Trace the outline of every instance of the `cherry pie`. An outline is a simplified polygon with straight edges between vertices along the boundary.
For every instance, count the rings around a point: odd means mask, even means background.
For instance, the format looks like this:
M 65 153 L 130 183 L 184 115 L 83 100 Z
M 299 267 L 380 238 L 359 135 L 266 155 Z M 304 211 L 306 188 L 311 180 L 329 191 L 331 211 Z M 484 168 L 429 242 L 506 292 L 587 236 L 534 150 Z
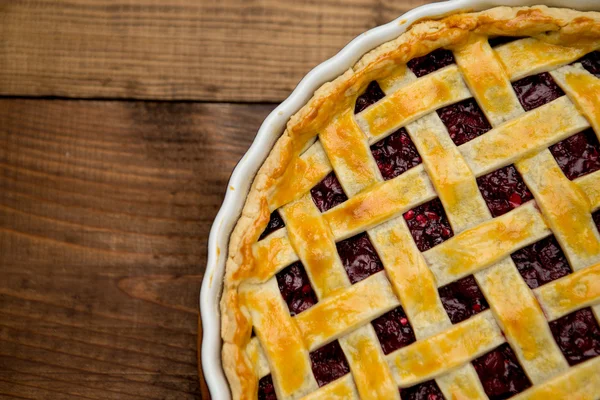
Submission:
M 231 237 L 222 302 L 223 364 L 235 399 L 518 399 L 600 399 L 600 78 L 600 13 L 538 7 L 526 8 L 499 8 L 418 23 L 400 37 L 368 53 L 351 70 L 321 88 L 291 120 L 256 177 L 242 214 Z

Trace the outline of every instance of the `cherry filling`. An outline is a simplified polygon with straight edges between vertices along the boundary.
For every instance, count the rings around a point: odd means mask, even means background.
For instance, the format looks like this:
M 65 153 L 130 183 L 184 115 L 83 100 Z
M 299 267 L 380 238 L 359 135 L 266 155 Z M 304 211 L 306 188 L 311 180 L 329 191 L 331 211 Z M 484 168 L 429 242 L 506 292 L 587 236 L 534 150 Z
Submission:
M 488 304 L 473 276 L 471 275 L 440 288 L 439 292 L 442 303 L 453 324 L 455 324 L 465 320 L 476 314 L 489 308 Z
M 401 306 L 387 313 L 372 321 L 372 324 L 379 340 L 383 351 L 386 355 L 398 349 L 406 346 L 416 341 L 414 333 L 407 317 Z
M 441 392 L 437 384 L 434 380 L 430 380 L 405 389 L 400 389 L 400 393 L 402 400 L 444 400 L 445 398 Z
M 520 250 L 512 254 L 511 256 L 520 273 L 529 287 L 533 289 L 552 281 L 572 273 L 567 260 L 554 236 L 550 236 Z
M 318 300 L 311 286 L 309 279 L 301 262 L 296 262 L 276 274 L 276 277 L 280 291 L 284 299 L 288 306 L 291 316 L 298 314 L 316 304 Z
M 404 128 L 402 128 L 384 139 L 371 146 L 371 151 L 375 159 L 379 169 L 384 179 L 388 180 L 398 176 L 410 169 L 416 166 L 422 162 L 421 158 L 415 146 Z
M 531 384 L 518 362 L 516 357 L 509 345 L 505 343 L 492 351 L 476 359 L 472 363 L 479 377 L 485 392 L 490 400 L 503 400 L 523 391 L 531 386 Z
M 365 232 L 340 242 L 336 244 L 338 253 L 352 284 L 356 283 L 383 269 L 382 263 L 378 256 L 376 251 Z
M 376 80 L 369 83 L 365 92 L 357 98 L 355 105 L 354 113 L 358 114 L 369 106 L 375 103 L 384 97 L 385 97 L 385 94 L 380 87 Z
M 311 194 L 314 202 L 321 212 L 324 212 L 342 203 L 348 199 L 342 188 L 341 184 L 333 172 L 331 172 L 319 183 L 311 189 Z
M 457 146 L 465 143 L 485 133 L 492 128 L 477 103 L 474 99 L 468 99 L 461 102 L 439 109 L 437 112 L 440 118 L 448 130 L 451 138 Z
M 413 59 L 407 63 L 408 66 L 417 77 L 423 76 L 447 66 L 455 63 L 454 57 L 451 51 L 443 49 L 438 49 L 424 56 Z
M 509 398 L 531 386 L 514 353 L 507 343 L 472 361 L 489 400 Z M 549 323 L 555 340 L 571 366 L 600 355 L 600 328 L 590 308 L 585 308 Z M 571 273 L 568 262 L 555 238 L 549 237 L 511 254 L 512 258 L 528 286 L 533 289 Z M 498 217 L 534 198 L 512 164 L 477 179 L 478 186 L 493 216 Z M 550 149 L 560 167 L 570 180 L 600 169 L 600 145 L 594 131 L 590 129 L 555 144 Z M 404 217 L 419 250 L 423 252 L 452 237 L 453 233 L 440 200 L 436 199 L 404 213 Z M 372 146 L 371 150 L 384 179 L 391 179 L 421 163 L 421 158 L 404 127 Z M 466 143 L 490 130 L 491 126 L 473 98 L 438 110 L 438 114 L 446 126 L 452 139 L 457 146 Z M 459 323 L 490 307 L 472 275 L 443 287 L 439 291 L 443 305 L 453 323 Z M 366 232 L 337 243 L 337 251 L 352 283 L 357 283 L 384 268 Z M 292 316 L 312 307 L 318 300 L 302 264 L 298 261 L 275 275 L 279 288 Z M 409 321 L 401 306 L 371 321 L 385 355 L 416 341 L 415 336 Z M 514 89 L 526 112 L 565 95 L 547 72 L 513 82 Z M 313 373 L 320 387 L 350 372 L 346 358 L 338 342 L 334 341 L 310 354 Z M 333 171 L 311 190 L 312 197 L 320 211 L 325 212 L 348 199 Z M 411 60 L 407 65 L 419 78 L 455 62 L 451 51 L 440 49 L 425 56 Z M 402 398 L 412 400 L 440 400 L 445 399 L 434 380 L 400 390 Z M 373 80 L 356 102 L 355 113 L 359 113 L 385 96 L 377 82 Z M 259 380 L 258 399 L 276 399 L 272 378 L 269 374 Z M 600 52 L 596 51 L 579 60 L 589 72 L 600 77 Z M 274 211 L 260 239 L 285 225 L 279 213 Z M 491 47 L 506 43 L 518 38 L 500 37 L 489 40 Z M 593 220 L 600 231 L 600 210 L 593 214 Z
M 556 84 L 549 73 L 541 73 L 541 74 L 530 76 L 517 81 L 512 84 L 517 96 L 523 107 L 527 111 L 534 109 L 552 101 L 564 95 L 564 93 L 560 87 Z
M 600 170 L 600 145 L 596 136 L 592 128 L 570 137 L 550 147 L 550 151 L 565 174 L 571 180 L 595 171 Z
M 277 210 L 276 210 L 271 213 L 269 222 L 268 222 L 267 226 L 261 235 L 260 234 L 259 240 L 261 240 L 267 236 L 271 233 L 285 226 L 284 222 L 279 213 Z
M 481 193 L 490 211 L 494 217 L 500 216 L 534 198 L 514 166 L 511 165 L 477 178 L 477 183 Z
M 589 359 L 600 355 L 600 328 L 590 308 L 585 308 L 572 313 L 550 323 L 550 328 L 557 343 L 567 360 L 570 366 L 575 365 Z
M 600 51 L 596 51 L 591 53 L 590 53 L 585 56 L 579 60 L 582 64 L 584 68 L 597 77 L 600 78 Z
M 258 387 L 258 399 L 261 400 L 277 400 L 277 399 L 271 375 L 269 374 L 259 380 Z
M 319 387 L 323 386 L 347 374 L 350 370 L 345 356 L 337 340 L 310 353 L 310 357 L 312 366 L 312 370 Z
M 403 215 L 406 222 L 419 250 L 423 252 L 443 242 L 453 236 L 453 232 L 451 228 L 440 200 L 438 198 L 408 211 Z

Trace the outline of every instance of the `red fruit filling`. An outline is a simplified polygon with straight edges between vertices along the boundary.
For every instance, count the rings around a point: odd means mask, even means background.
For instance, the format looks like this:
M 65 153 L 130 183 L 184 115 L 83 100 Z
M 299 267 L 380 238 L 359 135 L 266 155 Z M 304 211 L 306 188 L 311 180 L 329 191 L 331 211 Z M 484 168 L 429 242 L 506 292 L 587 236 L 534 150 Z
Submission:
M 477 183 L 481 193 L 490 211 L 494 217 L 500 216 L 534 198 L 514 166 L 511 165 L 477 178 Z
M 423 252 L 443 242 L 453 236 L 453 232 L 448 221 L 440 199 L 435 199 L 429 202 L 410 210 L 404 214 L 404 218 L 419 250 Z
M 465 320 L 476 314 L 489 308 L 488 304 L 473 276 L 471 275 L 440 288 L 439 292 L 442 303 L 453 324 L 455 324 Z
M 374 157 L 384 179 L 388 180 L 398 176 L 410 169 L 416 166 L 422 162 L 421 158 L 415 146 L 404 128 L 401 129 L 371 146 L 371 151 Z
M 383 269 L 383 265 L 376 251 L 365 232 L 342 241 L 336 244 L 338 253 L 352 284 L 356 283 Z
M 550 236 L 520 250 L 512 254 L 511 256 L 520 273 L 529 287 L 533 289 L 552 281 L 558 279 L 571 273 L 571 269 L 565 256 L 554 236 Z
M 508 344 L 504 344 L 490 352 L 476 359 L 472 363 L 479 377 L 485 392 L 490 400 L 501 400 L 506 399 L 529 388 L 531 384 L 518 362 L 514 353 Z
M 277 399 L 271 375 L 269 374 L 259 380 L 258 387 L 258 399 L 261 400 L 277 400 Z
M 312 370 L 319 387 L 323 386 L 341 377 L 350 372 L 350 369 L 345 356 L 337 340 L 310 353 L 310 357 L 312 366 Z
M 296 315 L 316 304 L 318 300 L 311 286 L 309 279 L 301 262 L 296 262 L 276 274 L 276 277 L 280 291 L 284 299 L 288 306 L 291 316 Z
M 557 343 L 562 352 L 571 366 L 578 364 L 589 359 L 600 355 L 600 328 L 590 308 L 585 308 L 572 313 L 550 323 L 550 328 Z
M 398 349 L 406 346 L 416 341 L 414 333 L 406 315 L 401 307 L 397 307 L 397 308 L 387 313 L 372 321 L 372 324 L 379 340 L 384 353 L 386 355 Z
M 468 99 L 461 102 L 439 109 L 437 112 L 447 129 L 454 143 L 458 146 L 467 142 L 485 133 L 492 128 L 477 103 L 474 99 Z
M 400 389 L 400 393 L 402 400 L 444 400 L 445 398 L 441 392 L 438 386 L 434 380 L 430 380 L 405 389 Z
M 408 66 L 417 77 L 423 76 L 447 66 L 455 63 L 454 57 L 451 51 L 443 49 L 438 49 L 424 56 L 413 59 L 407 63 Z
M 267 236 L 271 233 L 285 226 L 284 222 L 279 213 L 277 210 L 276 210 L 271 213 L 269 222 L 268 222 L 267 226 L 261 235 L 260 234 L 259 240 L 261 240 Z
M 564 95 L 564 93 L 554 81 L 549 73 L 541 73 L 541 74 L 530 76 L 517 81 L 512 84 L 517 96 L 523 107 L 527 111 L 534 109 L 552 101 Z
M 506 399 L 532 386 L 507 343 L 472 361 L 486 393 L 491 400 Z M 600 329 L 591 309 L 585 308 L 549 323 L 554 337 L 571 366 L 600 354 Z M 512 254 L 512 258 L 529 287 L 533 289 L 569 274 L 571 269 L 555 237 L 549 237 Z M 478 186 L 493 216 L 499 216 L 534 198 L 513 165 L 477 178 Z M 567 178 L 573 179 L 600 169 L 600 145 L 594 132 L 590 129 L 555 144 L 550 149 Z M 404 213 L 404 217 L 420 251 L 425 251 L 452 237 L 453 233 L 440 200 L 436 199 Z M 384 179 L 391 179 L 423 162 L 406 131 L 403 128 L 372 146 L 371 150 Z M 488 131 L 492 128 L 474 99 L 470 99 L 438 110 L 438 114 L 446 126 L 454 143 L 461 145 Z M 439 289 L 442 302 L 453 324 L 461 322 L 489 307 L 473 276 L 469 276 Z M 365 232 L 337 244 L 338 253 L 352 283 L 356 283 L 383 269 L 383 265 Z M 292 316 L 309 308 L 318 301 L 302 264 L 298 261 L 276 274 L 280 290 Z M 388 354 L 415 341 L 415 336 L 404 310 L 399 307 L 375 319 L 372 323 L 384 353 Z M 564 95 L 548 72 L 518 80 L 513 86 L 522 105 L 528 111 L 541 106 Z M 318 384 L 322 386 L 348 373 L 349 367 L 339 343 L 335 341 L 311 353 L 312 368 Z M 333 171 L 310 191 L 319 211 L 324 212 L 348 199 Z M 410 61 L 407 66 L 419 77 L 455 63 L 452 52 L 441 49 Z M 440 400 L 444 398 L 435 381 L 429 381 L 400 391 L 402 398 L 412 400 Z M 360 112 L 385 96 L 377 82 L 373 81 L 356 101 L 355 113 Z M 272 378 L 268 375 L 259 381 L 258 399 L 276 399 Z M 588 71 L 600 77 L 600 52 L 593 52 L 579 60 Z M 260 240 L 285 225 L 279 213 L 274 211 Z M 489 40 L 491 47 L 507 43 L 518 38 L 500 37 Z M 600 211 L 593 214 L 594 221 L 600 231 Z
M 384 97 L 385 97 L 385 93 L 382 90 L 379 85 L 376 81 L 371 81 L 367 87 L 364 93 L 357 98 L 355 105 L 354 113 L 356 114 L 362 111 L 371 105 L 375 103 Z
M 591 53 L 590 53 L 585 56 L 579 60 L 582 64 L 584 68 L 597 77 L 600 78 L 600 51 L 596 51 Z
M 342 186 L 333 172 L 331 172 L 318 184 L 311 189 L 311 194 L 314 202 L 321 212 L 324 212 L 342 203 L 348 199 L 342 188 Z
M 564 173 L 571 180 L 590 173 L 600 170 L 600 146 L 597 136 L 591 128 L 570 137 L 550 147 L 551 152 Z

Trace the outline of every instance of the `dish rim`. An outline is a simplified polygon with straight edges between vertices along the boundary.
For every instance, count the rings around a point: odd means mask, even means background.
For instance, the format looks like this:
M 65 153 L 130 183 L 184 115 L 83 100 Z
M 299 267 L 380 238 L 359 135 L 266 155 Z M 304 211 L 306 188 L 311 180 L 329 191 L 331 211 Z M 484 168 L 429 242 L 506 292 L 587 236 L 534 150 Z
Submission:
M 593 0 L 449 0 L 441 2 L 423 5 L 413 9 L 385 24 L 371 29 L 360 34 L 341 49 L 337 54 L 318 65 L 306 74 L 289 96 L 268 115 L 261 125 L 251 145 L 235 167 L 228 182 L 225 197 L 212 225 L 209 234 L 207 263 L 199 297 L 202 326 L 201 367 L 212 398 L 226 400 L 231 399 L 229 386 L 222 367 L 221 358 L 222 339 L 220 334 L 221 326 L 219 307 L 230 235 L 240 215 L 256 173 L 283 132 L 288 119 L 304 105 L 321 85 L 334 79 L 351 67 L 365 54 L 376 47 L 401 35 L 416 21 L 426 18 L 434 18 L 462 11 L 479 11 L 497 6 L 525 6 L 542 5 L 575 9 L 586 11 L 600 11 L 600 4 L 595 4 Z

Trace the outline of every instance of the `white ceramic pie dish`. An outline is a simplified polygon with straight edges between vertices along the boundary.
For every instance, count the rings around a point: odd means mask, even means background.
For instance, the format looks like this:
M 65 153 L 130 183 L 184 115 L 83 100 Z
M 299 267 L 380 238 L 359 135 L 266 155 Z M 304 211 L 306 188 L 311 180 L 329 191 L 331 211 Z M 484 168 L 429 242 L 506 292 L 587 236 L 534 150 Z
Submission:
M 542 4 L 550 6 L 600 11 L 600 0 L 450 0 L 445 2 L 431 4 L 416 8 L 388 23 L 370 30 L 360 35 L 343 48 L 337 55 L 317 66 L 305 76 L 288 98 L 277 107 L 263 122 L 252 145 L 235 168 L 229 182 L 225 199 L 211 229 L 208 244 L 208 261 L 200 295 L 200 305 L 203 328 L 202 361 L 203 372 L 213 399 L 231 399 L 230 392 L 221 364 L 221 348 L 219 304 L 228 249 L 228 239 L 239 216 L 254 177 L 276 141 L 282 133 L 289 118 L 305 104 L 322 84 L 332 80 L 354 65 L 363 54 L 376 47 L 399 36 L 412 24 L 417 20 L 450 14 L 459 11 L 477 11 L 497 6 L 526 6 Z

